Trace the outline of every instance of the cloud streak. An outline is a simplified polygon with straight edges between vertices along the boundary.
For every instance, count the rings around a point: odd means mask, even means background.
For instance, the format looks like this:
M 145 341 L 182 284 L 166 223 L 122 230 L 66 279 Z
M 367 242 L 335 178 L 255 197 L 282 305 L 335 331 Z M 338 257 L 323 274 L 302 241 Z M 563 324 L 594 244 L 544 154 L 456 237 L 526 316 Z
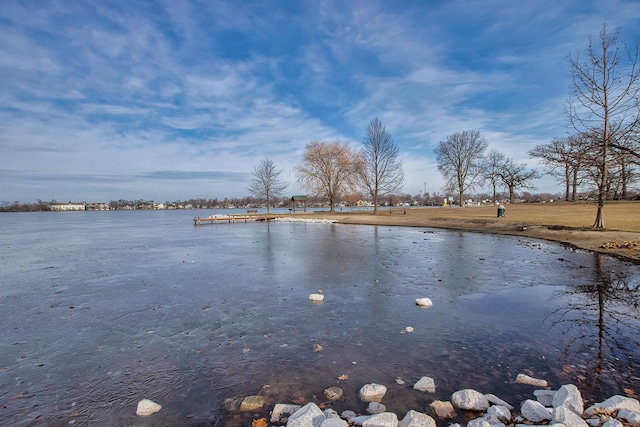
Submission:
M 527 150 L 566 132 L 562 109 L 569 88 L 567 55 L 585 46 L 589 35 L 597 34 L 603 21 L 622 28 L 624 37 L 640 34 L 640 6 L 631 0 L 607 2 L 543 1 L 518 4 L 505 0 L 410 1 L 399 4 L 378 1 L 277 3 L 216 1 L 146 2 L 123 5 L 119 2 L 29 2 L 6 0 L 0 13 L 0 174 L 0 201 L 48 199 L 98 201 L 114 198 L 183 199 L 194 197 L 232 197 L 245 195 L 254 164 L 269 156 L 291 181 L 290 191 L 297 192 L 292 173 L 308 141 L 342 139 L 357 147 L 370 118 L 380 116 L 400 147 L 407 175 L 407 193 L 421 193 L 426 180 L 432 193 L 443 185 L 434 163 L 433 148 L 448 135 L 464 129 L 478 129 L 494 147 L 518 161 L 533 163 L 526 155 Z M 540 180 L 540 191 L 558 191 L 556 183 Z

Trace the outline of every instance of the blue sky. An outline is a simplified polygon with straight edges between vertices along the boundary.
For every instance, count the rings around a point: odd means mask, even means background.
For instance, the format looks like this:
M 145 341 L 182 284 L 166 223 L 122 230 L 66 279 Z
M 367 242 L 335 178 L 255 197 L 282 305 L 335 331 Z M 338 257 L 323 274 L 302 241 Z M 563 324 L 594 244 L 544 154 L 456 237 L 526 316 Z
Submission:
M 453 132 L 476 128 L 488 139 L 489 145 L 517 161 L 537 167 L 526 151 L 568 131 L 563 109 L 570 87 L 569 54 L 585 48 L 590 35 L 597 36 L 604 22 L 621 29 L 621 36 L 629 42 L 640 40 L 640 2 L 633 0 L 577 0 L 315 1 L 151 1 L 2 0 L 0 18 L 0 201 L 107 201 L 113 199 L 151 199 L 159 201 L 206 197 L 245 197 L 253 167 L 266 157 L 274 161 L 291 184 L 287 193 L 302 193 L 291 170 L 300 162 L 307 142 L 343 140 L 358 148 L 368 122 L 377 115 L 388 128 L 399 147 L 407 178 L 406 193 L 437 192 L 443 183 L 435 164 L 433 148 Z M 560 192 L 562 187 L 548 178 L 537 181 L 537 191 Z

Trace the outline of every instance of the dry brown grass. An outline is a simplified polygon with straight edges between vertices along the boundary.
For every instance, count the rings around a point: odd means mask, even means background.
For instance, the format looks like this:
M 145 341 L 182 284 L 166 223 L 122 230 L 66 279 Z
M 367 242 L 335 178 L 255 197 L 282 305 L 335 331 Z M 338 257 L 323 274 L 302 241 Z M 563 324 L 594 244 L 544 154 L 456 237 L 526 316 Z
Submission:
M 504 218 L 497 218 L 497 210 L 495 206 L 486 207 L 427 209 L 413 209 L 407 210 L 407 216 L 424 216 L 434 219 L 458 218 L 463 219 L 479 219 L 497 223 L 501 222 L 513 222 L 525 225 L 537 225 L 551 227 L 579 229 L 591 229 L 595 219 L 597 208 L 596 203 L 574 202 L 556 202 L 552 203 L 521 204 L 505 205 L 506 213 Z M 621 231 L 640 232 L 640 202 L 607 202 L 604 208 L 604 219 L 606 229 L 612 231 Z

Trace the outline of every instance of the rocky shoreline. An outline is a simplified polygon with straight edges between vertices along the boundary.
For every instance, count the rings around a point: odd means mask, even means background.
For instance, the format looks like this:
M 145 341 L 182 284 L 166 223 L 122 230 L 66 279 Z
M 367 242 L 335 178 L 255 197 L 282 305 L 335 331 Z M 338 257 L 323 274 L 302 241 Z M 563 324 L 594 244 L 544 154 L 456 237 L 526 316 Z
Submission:
M 359 414 L 352 410 L 346 410 L 339 414 L 333 409 L 322 410 L 316 403 L 310 402 L 303 406 L 291 403 L 278 403 L 271 409 L 269 420 L 265 418 L 253 419 L 252 427 L 282 426 L 293 427 L 435 427 L 442 424 L 451 427 L 463 427 L 458 423 L 449 423 L 462 412 L 467 420 L 466 427 L 522 427 L 526 426 L 583 427 L 640 427 L 640 402 L 635 398 L 617 395 L 585 408 L 581 393 L 574 384 L 562 385 L 558 390 L 540 388 L 533 391 L 533 399 L 526 399 L 517 409 L 493 394 L 484 394 L 470 388 L 453 392 L 449 401 L 434 400 L 422 411 L 410 410 L 400 419 L 397 413 L 387 412 L 383 402 L 387 389 L 384 385 L 372 383 L 363 386 L 358 393 L 359 400 L 368 404 L 367 414 Z M 256 413 L 264 411 L 264 399 L 260 396 L 249 396 L 241 400 L 236 408 L 227 408 L 234 412 Z M 428 393 L 435 391 L 435 383 L 431 377 L 423 377 L 412 387 L 418 391 Z M 520 374 L 515 382 L 544 387 L 547 382 Z M 330 400 L 339 400 L 342 396 L 340 387 L 331 387 L 325 390 L 325 397 Z

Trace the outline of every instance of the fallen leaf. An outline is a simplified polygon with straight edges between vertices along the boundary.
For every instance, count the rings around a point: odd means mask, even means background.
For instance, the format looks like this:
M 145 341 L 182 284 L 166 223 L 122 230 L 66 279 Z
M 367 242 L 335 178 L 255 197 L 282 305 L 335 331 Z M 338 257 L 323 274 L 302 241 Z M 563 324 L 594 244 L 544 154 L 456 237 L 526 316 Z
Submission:
M 319 344 L 317 344 L 317 343 L 313 345 L 313 350 L 314 352 L 318 352 L 323 351 L 323 347 Z
M 12 396 L 11 395 L 11 399 L 16 399 L 21 398 L 25 395 L 24 394 L 23 392 L 18 392 L 20 393 L 17 393 Z
M 262 417 L 264 418 L 257 419 L 252 421 L 252 427 L 268 427 L 268 423 L 266 422 L 266 418 Z
M 338 380 L 342 380 L 341 381 L 349 379 L 349 376 L 345 374 L 343 374 L 338 377 Z

